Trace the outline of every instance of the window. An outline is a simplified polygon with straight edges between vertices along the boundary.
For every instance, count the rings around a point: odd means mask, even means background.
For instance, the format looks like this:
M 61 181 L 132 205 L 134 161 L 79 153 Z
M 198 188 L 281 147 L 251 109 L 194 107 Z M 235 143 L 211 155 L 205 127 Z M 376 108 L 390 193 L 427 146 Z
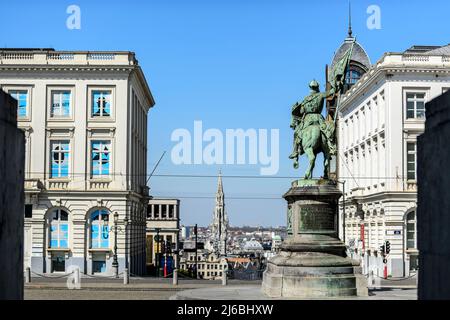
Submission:
M 108 176 L 110 173 L 110 141 L 92 141 L 92 154 L 91 158 L 92 164 L 92 176 L 97 177 Z
M 26 90 L 12 90 L 8 92 L 12 97 L 18 101 L 18 118 L 26 118 L 28 115 L 28 91 Z
M 106 210 L 95 210 L 91 215 L 91 248 L 109 248 L 109 212 Z
M 421 119 L 425 117 L 425 93 L 407 93 L 406 96 L 406 118 L 409 119 Z
M 69 227 L 68 220 L 68 213 L 63 210 L 59 209 L 52 212 L 50 217 L 49 244 L 50 248 L 68 248 L 68 231 Z
M 67 118 L 71 116 L 71 109 L 72 105 L 71 98 L 71 91 L 67 90 L 52 90 L 51 93 L 51 106 L 50 115 L 53 119 L 53 117 L 58 117 Z
M 107 117 L 111 116 L 111 91 L 92 91 L 92 114 L 91 112 L 92 117 Z
M 407 180 L 416 180 L 416 168 L 417 160 L 416 143 L 412 142 L 408 142 L 407 145 Z
M 32 214 L 33 206 L 32 204 L 25 204 L 25 218 L 32 218 Z
M 70 146 L 69 141 L 52 141 L 51 144 L 51 178 L 61 178 L 68 177 L 69 171 Z
M 165 219 L 167 218 L 167 207 L 166 205 L 162 205 L 161 216 L 164 220 Z
M 346 83 L 350 85 L 352 85 L 356 83 L 361 77 L 361 73 L 359 71 L 352 69 L 351 69 L 347 71 L 346 79 Z
M 416 247 L 416 213 L 417 212 L 413 211 L 409 213 L 408 213 L 406 217 L 406 229 L 407 245 L 407 249 L 415 249 Z

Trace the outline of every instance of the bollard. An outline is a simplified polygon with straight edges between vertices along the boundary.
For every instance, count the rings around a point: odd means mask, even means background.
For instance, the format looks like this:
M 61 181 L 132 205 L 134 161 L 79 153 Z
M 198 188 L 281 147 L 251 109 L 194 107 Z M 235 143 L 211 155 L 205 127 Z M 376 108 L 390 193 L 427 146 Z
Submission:
M 174 269 L 173 272 L 173 285 L 178 285 L 178 273 L 177 269 Z
M 80 277 L 81 278 L 80 270 L 77 266 L 74 270 L 74 284 L 77 285 L 77 289 L 78 288 L 81 282 L 81 281 Z
M 129 283 L 129 272 L 127 268 L 125 268 L 123 272 L 123 283 L 124 285 L 128 285 Z
M 25 281 L 26 283 L 30 283 L 31 281 L 31 268 L 29 267 L 26 268 L 25 277 Z
M 223 272 L 222 279 L 222 284 L 223 286 L 227 286 L 227 273 L 225 272 Z

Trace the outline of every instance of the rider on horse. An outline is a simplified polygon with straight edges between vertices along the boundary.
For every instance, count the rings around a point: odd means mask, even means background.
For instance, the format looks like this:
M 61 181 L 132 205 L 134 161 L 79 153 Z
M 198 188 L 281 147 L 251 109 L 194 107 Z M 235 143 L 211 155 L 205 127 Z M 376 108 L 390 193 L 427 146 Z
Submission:
M 336 148 L 334 142 L 334 122 L 326 121 L 322 115 L 322 112 L 324 104 L 324 100 L 329 97 L 334 95 L 336 91 L 334 87 L 330 90 L 324 93 L 320 93 L 320 84 L 314 79 L 309 85 L 311 92 L 300 104 L 296 103 L 292 106 L 292 113 L 291 128 L 294 129 L 294 146 L 292 154 L 288 157 L 291 159 L 295 159 L 294 167 L 298 169 L 298 159 L 304 152 L 302 145 L 302 139 L 304 130 L 311 126 L 315 125 L 319 126 L 323 137 L 326 141 L 330 154 L 336 154 Z

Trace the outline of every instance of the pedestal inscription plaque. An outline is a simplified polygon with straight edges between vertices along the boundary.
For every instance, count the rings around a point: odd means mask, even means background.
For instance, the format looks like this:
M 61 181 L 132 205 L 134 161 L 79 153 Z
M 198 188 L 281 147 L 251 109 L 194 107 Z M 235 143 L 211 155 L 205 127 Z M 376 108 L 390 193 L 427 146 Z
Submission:
M 301 207 L 299 211 L 299 219 L 298 234 L 306 233 L 304 234 L 313 233 L 335 233 L 335 214 L 334 210 L 325 204 L 322 204 L 309 207 Z

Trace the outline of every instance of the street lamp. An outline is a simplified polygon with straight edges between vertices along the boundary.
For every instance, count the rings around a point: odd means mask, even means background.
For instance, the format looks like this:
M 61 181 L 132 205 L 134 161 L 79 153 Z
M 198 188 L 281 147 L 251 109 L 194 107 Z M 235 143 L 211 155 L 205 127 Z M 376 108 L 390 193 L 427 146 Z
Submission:
M 194 228 L 195 236 L 195 279 L 198 279 L 198 270 L 197 272 L 198 264 L 198 226 L 196 223 Z
M 157 272 L 156 276 L 159 277 L 160 266 L 159 259 L 160 243 L 159 234 L 161 229 L 159 228 L 155 228 L 156 234 L 156 239 L 155 239 L 157 243 L 157 251 L 155 255 L 155 258 L 156 274 Z
M 115 236 L 114 245 L 114 251 L 112 267 L 114 271 L 115 278 L 119 278 L 118 274 L 118 270 L 119 266 L 117 258 L 117 238 L 118 228 L 117 223 L 118 225 L 118 219 L 119 215 L 118 212 L 114 212 L 114 238 Z
M 342 241 L 344 242 L 345 245 L 345 227 L 346 211 L 345 194 L 345 188 L 346 180 L 342 181 L 334 180 L 338 183 L 342 184 L 343 186 L 343 212 L 342 221 L 343 233 L 343 237 Z M 338 216 L 339 218 L 339 214 L 338 212 Z M 338 235 L 339 237 L 339 233 L 338 231 Z

